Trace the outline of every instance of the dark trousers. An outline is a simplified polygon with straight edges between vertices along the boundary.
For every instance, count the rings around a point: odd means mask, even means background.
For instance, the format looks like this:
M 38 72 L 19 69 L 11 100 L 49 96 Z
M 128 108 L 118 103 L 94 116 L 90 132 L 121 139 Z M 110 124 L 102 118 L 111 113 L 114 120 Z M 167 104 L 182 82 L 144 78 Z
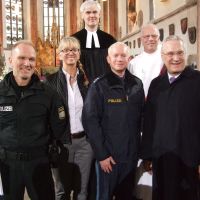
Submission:
M 198 171 L 197 167 L 192 167 L 186 166 L 180 158 L 172 153 L 168 153 L 155 160 L 154 158 L 153 165 L 153 200 L 199 200 L 198 195 L 198 186 L 199 182 L 198 177 Z
M 96 185 L 97 185 L 96 176 L 95 165 L 96 161 L 94 158 L 91 165 L 90 178 L 89 176 L 88 191 L 88 196 L 87 200 L 95 200 L 96 198 L 96 188 L 97 190 Z
M 0 164 L 1 175 L 3 187 L 4 195 L 4 200 L 23 200 L 24 198 L 25 187 L 31 200 L 55 200 L 55 195 L 53 181 L 49 164 L 48 159 L 44 157 L 45 158 L 39 158 L 32 160 L 28 161 L 16 160 L 11 160 L 1 161 Z
M 118 163 L 114 165 L 113 166 L 112 172 L 108 173 L 103 172 L 98 162 L 96 166 L 97 176 L 97 195 L 96 200 L 112 200 L 113 196 L 115 196 L 115 200 L 133 200 L 133 194 L 132 196 L 133 191 L 134 181 L 135 169 L 132 164 L 128 163 Z

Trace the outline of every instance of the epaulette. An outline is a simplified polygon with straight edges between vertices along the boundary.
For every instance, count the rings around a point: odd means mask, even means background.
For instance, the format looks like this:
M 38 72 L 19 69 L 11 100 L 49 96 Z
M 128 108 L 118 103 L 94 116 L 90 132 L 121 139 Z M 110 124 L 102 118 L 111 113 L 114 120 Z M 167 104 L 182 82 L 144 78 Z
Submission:
M 95 83 L 104 77 L 106 75 L 102 75 L 98 77 L 92 82 Z

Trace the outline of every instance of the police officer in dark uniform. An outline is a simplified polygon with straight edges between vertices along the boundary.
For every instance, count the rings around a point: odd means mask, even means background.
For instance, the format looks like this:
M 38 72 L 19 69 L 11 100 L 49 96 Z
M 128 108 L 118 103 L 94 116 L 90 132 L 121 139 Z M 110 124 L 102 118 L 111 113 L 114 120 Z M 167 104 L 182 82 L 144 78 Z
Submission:
M 144 100 L 144 93 L 142 83 L 138 78 L 132 75 L 126 70 L 129 60 L 129 50 L 128 46 L 121 42 L 117 42 L 109 47 L 107 59 L 112 71 L 94 81 L 89 89 L 87 94 L 83 111 L 83 124 L 97 160 L 97 196 L 96 200 L 111 200 L 114 194 L 116 200 L 133 200 L 132 194 L 134 182 L 134 173 L 137 162 L 140 137 L 140 132 L 142 111 Z
M 57 141 L 65 133 L 66 127 L 65 111 L 61 100 L 58 98 L 56 93 L 47 86 L 40 82 L 39 78 L 34 73 L 36 61 L 36 52 L 31 42 L 23 40 L 12 46 L 10 61 L 13 71 L 7 74 L 4 79 L 0 84 L 0 165 L 1 175 L 4 193 L 4 199 L 9 200 L 23 200 L 25 188 L 31 200 L 54 200 L 55 198 L 54 186 L 47 154 L 48 153 L 47 149 L 50 132 Z

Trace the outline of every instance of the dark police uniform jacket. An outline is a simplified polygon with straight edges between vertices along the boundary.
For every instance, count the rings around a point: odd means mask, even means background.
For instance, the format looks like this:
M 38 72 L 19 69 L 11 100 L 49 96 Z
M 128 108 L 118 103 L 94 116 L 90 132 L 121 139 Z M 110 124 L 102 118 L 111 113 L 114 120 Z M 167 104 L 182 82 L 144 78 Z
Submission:
M 196 166 L 200 165 L 200 72 L 187 67 L 171 85 L 169 82 L 167 73 L 154 79 L 150 85 L 145 111 L 144 129 L 142 143 L 142 150 L 141 155 L 143 159 L 147 159 L 158 158 L 167 153 L 173 153 L 179 157 L 188 166 Z
M 66 114 L 69 118 L 68 100 L 68 96 L 67 83 L 65 75 L 62 70 L 62 68 L 60 68 L 58 72 L 55 73 L 48 76 L 46 80 L 46 84 L 48 85 L 56 91 L 57 91 L 59 95 L 62 99 L 63 100 L 66 113 Z M 83 99 L 84 101 L 87 91 L 88 87 L 88 83 L 81 69 L 78 68 L 79 72 L 77 76 L 77 81 L 79 89 Z M 66 134 L 65 136 L 64 134 L 62 141 L 65 143 L 70 143 L 71 140 L 70 135 L 70 125 L 69 122 L 67 127 Z
M 50 128 L 55 138 L 58 139 L 65 133 L 66 127 L 66 122 L 64 109 L 62 101 L 57 97 L 56 93 L 47 86 L 40 82 L 38 77 L 35 75 L 32 76 L 31 83 L 20 95 L 20 99 L 17 95 L 15 91 L 11 82 L 13 76 L 11 71 L 10 73 L 6 75 L 4 79 L 0 84 L 0 146 L 8 150 L 13 151 L 24 151 L 28 152 L 29 150 L 38 149 L 38 151 L 43 148 L 47 148 L 49 137 L 49 133 L 48 129 Z
M 99 161 L 103 160 L 110 156 L 112 156 L 116 162 L 125 162 L 136 161 L 138 156 L 138 150 L 140 139 L 141 118 L 144 99 L 144 93 L 142 83 L 140 80 L 131 74 L 126 69 L 124 81 L 121 81 L 119 77 L 112 72 L 109 73 L 101 77 L 96 79 L 91 86 L 88 91 L 83 111 L 83 124 L 96 157 Z
M 80 60 L 83 65 L 84 69 L 89 80 L 91 82 L 96 78 L 99 76 L 104 74 L 109 71 L 110 68 L 108 64 L 106 59 L 108 47 L 117 41 L 116 40 L 112 35 L 111 35 L 99 29 L 97 31 L 97 35 L 99 40 L 100 48 L 93 47 L 91 48 L 86 48 L 87 30 L 84 28 L 78 32 L 71 36 L 77 37 L 76 38 L 80 41 L 81 49 L 81 56 Z

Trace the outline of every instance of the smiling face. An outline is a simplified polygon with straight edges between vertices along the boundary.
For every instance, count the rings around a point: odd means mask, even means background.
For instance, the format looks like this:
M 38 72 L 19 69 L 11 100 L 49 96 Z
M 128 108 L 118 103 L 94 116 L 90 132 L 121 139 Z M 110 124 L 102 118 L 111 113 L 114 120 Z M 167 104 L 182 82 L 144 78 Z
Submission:
M 172 75 L 177 75 L 181 73 L 185 68 L 185 52 L 183 44 L 183 42 L 179 40 L 170 40 L 163 43 L 162 52 L 162 58 L 164 62 L 168 72 Z
M 156 51 L 157 49 L 157 48 L 159 41 L 159 32 L 157 28 L 156 29 L 155 25 L 148 25 L 144 27 L 143 28 L 141 32 L 141 41 L 143 45 L 144 49 L 145 52 L 148 53 L 152 53 Z
M 82 19 L 84 20 L 85 24 L 85 28 L 91 31 L 94 31 L 92 30 L 97 29 L 99 23 L 100 15 L 100 11 L 95 4 L 91 5 L 90 5 L 86 7 L 82 13 Z
M 31 77 L 33 74 L 35 69 L 36 61 L 36 53 L 34 49 L 31 45 L 25 43 L 21 43 L 12 50 L 10 59 L 10 63 L 12 67 L 13 71 L 13 74 L 16 81 L 19 86 L 24 86 L 28 84 L 31 79 Z
M 70 47 L 67 47 L 60 52 L 60 60 L 64 61 L 63 62 L 63 67 L 64 69 L 68 67 L 68 66 L 75 67 L 76 67 L 77 61 L 79 60 L 80 56 L 80 51 L 77 47 L 73 46 L 68 46 Z
M 109 48 L 108 53 L 108 55 L 107 60 L 110 65 L 112 71 L 116 74 L 121 77 L 123 76 L 126 69 L 128 65 L 129 59 L 129 51 L 128 46 L 127 46 L 124 44 L 119 42 L 114 44 Z
M 59 54 L 60 60 L 64 61 L 63 62 L 63 69 L 66 71 L 68 71 L 68 69 L 75 68 L 77 67 L 77 63 L 80 58 L 80 45 L 77 39 L 73 37 L 66 37 L 61 40 L 58 48 L 60 53 Z

